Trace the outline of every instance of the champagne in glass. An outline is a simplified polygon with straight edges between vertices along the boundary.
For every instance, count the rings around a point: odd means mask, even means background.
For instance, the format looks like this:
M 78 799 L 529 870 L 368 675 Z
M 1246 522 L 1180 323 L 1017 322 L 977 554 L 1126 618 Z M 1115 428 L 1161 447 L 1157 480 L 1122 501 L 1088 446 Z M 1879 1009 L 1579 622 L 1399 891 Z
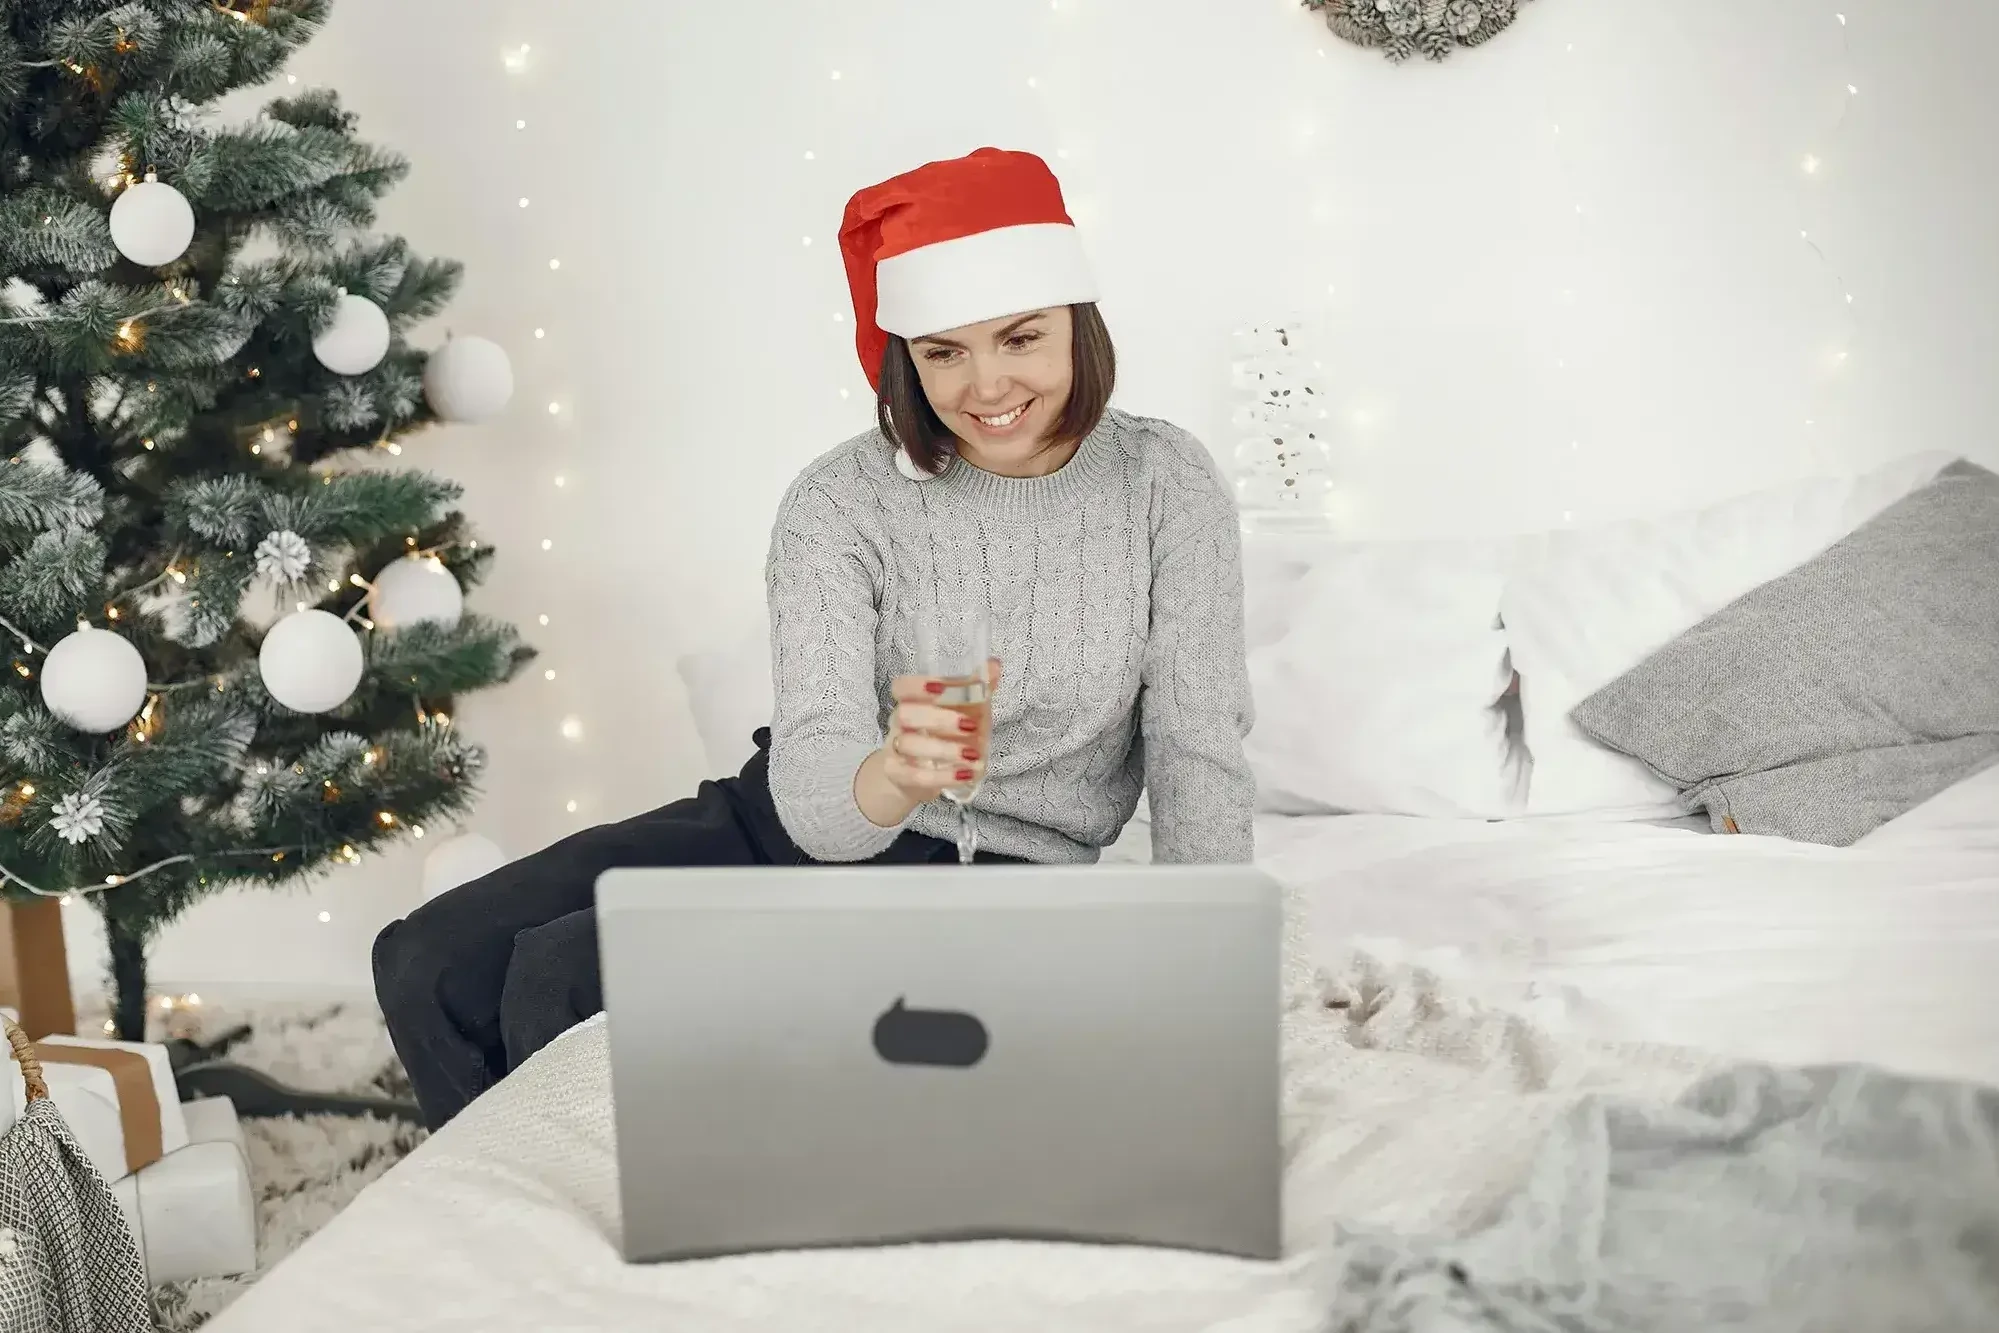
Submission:
M 966 743 L 976 749 L 981 757 L 974 767 L 975 777 L 971 782 L 947 787 L 943 794 L 959 811 L 957 847 L 961 864 L 972 865 L 978 846 L 977 826 L 971 806 L 990 756 L 991 721 L 989 699 L 989 633 L 984 609 L 967 597 L 942 595 L 930 620 L 919 628 L 919 673 L 941 681 L 944 687 L 936 705 L 975 722 L 975 730 L 964 734 Z

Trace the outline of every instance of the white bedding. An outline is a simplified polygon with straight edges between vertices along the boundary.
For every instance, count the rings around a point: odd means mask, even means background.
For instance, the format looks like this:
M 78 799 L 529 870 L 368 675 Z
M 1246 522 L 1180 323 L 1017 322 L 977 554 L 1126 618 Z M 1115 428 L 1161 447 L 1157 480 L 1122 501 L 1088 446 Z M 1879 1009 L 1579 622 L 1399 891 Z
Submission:
M 209 1326 L 213 1332 L 477 1329 L 876 1330 L 1312 1330 L 1318 1323 L 1316 1244 L 1336 1220 L 1428 1229 L 1466 1227 L 1513 1185 L 1549 1119 L 1583 1089 L 1668 1097 L 1723 1057 L 1873 1061 L 1908 1071 L 1999 1081 L 1999 769 L 1988 770 L 1849 850 L 1635 825 L 1539 820 L 1494 824 L 1367 816 L 1263 821 L 1259 859 L 1293 891 L 1287 966 L 1288 1226 L 1292 1258 L 1277 1265 L 1129 1249 L 991 1243 L 754 1257 L 631 1268 L 617 1260 L 615 1171 L 601 1021 L 576 1028 L 415 1152 Z

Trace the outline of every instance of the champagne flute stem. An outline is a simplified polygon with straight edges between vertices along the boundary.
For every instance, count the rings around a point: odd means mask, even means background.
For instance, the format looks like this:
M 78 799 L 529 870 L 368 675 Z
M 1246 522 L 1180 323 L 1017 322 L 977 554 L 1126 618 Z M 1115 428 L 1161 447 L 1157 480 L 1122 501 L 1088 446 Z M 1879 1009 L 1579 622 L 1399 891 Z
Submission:
M 968 866 L 974 864 L 978 843 L 977 827 L 969 802 L 959 805 L 959 833 L 957 842 L 960 864 Z

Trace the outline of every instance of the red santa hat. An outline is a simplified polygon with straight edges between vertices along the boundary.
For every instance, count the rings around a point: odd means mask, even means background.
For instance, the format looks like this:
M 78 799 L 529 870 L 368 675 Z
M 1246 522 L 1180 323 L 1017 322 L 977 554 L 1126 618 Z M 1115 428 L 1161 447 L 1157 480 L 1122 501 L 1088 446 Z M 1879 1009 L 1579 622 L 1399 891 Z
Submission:
M 912 339 L 1022 312 L 1098 300 L 1096 286 L 1057 179 L 1041 159 L 1030 153 L 982 148 L 962 158 L 930 163 L 856 193 L 847 205 L 839 238 L 855 310 L 857 351 L 870 384 L 879 389 L 880 366 L 890 333 Z

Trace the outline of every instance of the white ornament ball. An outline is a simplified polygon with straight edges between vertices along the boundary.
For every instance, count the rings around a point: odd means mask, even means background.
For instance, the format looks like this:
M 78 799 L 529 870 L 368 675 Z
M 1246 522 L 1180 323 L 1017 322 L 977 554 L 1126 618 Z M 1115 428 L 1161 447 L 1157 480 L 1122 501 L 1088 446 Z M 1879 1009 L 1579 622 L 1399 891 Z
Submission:
M 369 615 L 379 629 L 397 629 L 429 620 L 451 628 L 459 622 L 464 608 L 464 593 L 457 579 L 444 564 L 431 556 L 407 556 L 391 562 L 377 574 L 368 593 Z
M 139 652 L 125 637 L 110 631 L 88 626 L 65 637 L 52 647 L 42 667 L 41 694 L 45 706 L 68 726 L 85 733 L 100 734 L 112 732 L 129 722 L 143 706 L 147 688 L 147 669 Z
M 390 325 L 385 312 L 371 300 L 348 292 L 340 296 L 333 321 L 312 342 L 315 357 L 328 369 L 343 375 L 358 375 L 373 369 L 386 356 L 391 340 Z
M 333 710 L 350 698 L 363 675 L 364 657 L 358 637 L 341 618 L 315 608 L 281 617 L 266 633 L 259 654 L 260 676 L 273 699 L 298 713 L 316 714 Z
M 461 834 L 440 842 L 424 859 L 422 877 L 422 895 L 427 901 L 506 865 L 508 860 L 502 849 L 489 839 L 477 834 Z
M 425 398 L 440 417 L 448 421 L 471 423 L 483 421 L 498 413 L 510 400 L 515 385 L 508 355 L 498 344 L 476 336 L 452 337 L 428 358 L 424 378 Z
M 173 186 L 149 178 L 121 192 L 110 209 L 109 228 L 115 247 L 131 262 L 150 267 L 164 266 L 182 257 L 195 234 L 195 218 L 190 204 Z

